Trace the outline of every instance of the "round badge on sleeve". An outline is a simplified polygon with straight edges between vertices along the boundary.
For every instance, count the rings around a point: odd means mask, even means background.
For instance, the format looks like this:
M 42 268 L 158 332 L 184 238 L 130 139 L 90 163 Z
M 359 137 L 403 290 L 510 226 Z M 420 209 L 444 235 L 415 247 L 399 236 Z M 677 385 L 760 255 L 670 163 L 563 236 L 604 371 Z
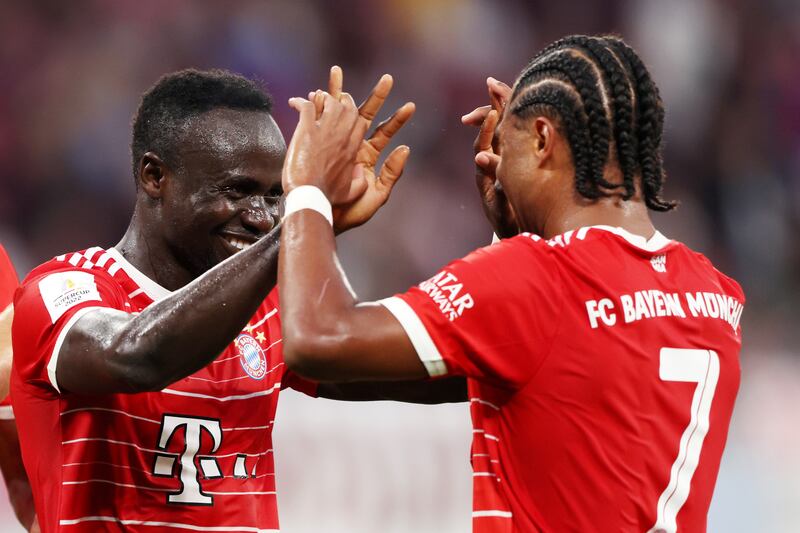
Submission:
M 264 352 L 260 345 L 252 336 L 245 334 L 240 334 L 234 342 L 239 355 L 240 363 L 247 374 L 252 378 L 258 380 L 262 379 L 266 375 L 267 369 L 267 360 Z

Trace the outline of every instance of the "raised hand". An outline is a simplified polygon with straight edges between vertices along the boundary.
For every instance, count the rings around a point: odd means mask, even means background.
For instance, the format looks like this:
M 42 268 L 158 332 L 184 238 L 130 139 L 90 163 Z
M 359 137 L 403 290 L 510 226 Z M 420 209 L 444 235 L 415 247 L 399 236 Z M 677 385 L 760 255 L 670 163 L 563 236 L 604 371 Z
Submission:
M 379 124 L 371 136 L 362 140 L 355 158 L 356 175 L 353 176 L 350 193 L 345 202 L 334 205 L 334 228 L 338 234 L 368 221 L 388 199 L 394 185 L 402 174 L 410 151 L 405 145 L 395 148 L 387 157 L 376 174 L 376 167 L 382 153 L 394 136 L 414 114 L 415 105 L 409 102 L 398 108 L 391 117 Z M 359 107 L 359 120 L 364 128 L 368 129 L 382 107 L 392 88 L 393 78 L 386 73 L 379 80 L 366 99 Z M 329 83 L 329 94 L 335 97 L 343 97 L 348 94 L 342 92 L 343 73 L 340 67 L 335 66 L 331 69 Z M 319 112 L 322 92 L 311 93 Z
M 283 170 L 283 188 L 287 194 L 296 187 L 310 185 L 320 188 L 333 204 L 346 202 L 351 193 L 351 186 L 354 179 L 355 157 L 368 126 L 360 119 L 358 109 L 349 95 L 340 95 L 338 98 L 323 92 L 321 110 L 318 112 L 315 102 L 297 97 L 289 99 L 289 105 L 299 113 L 299 120 L 288 148 Z M 360 171 L 355 170 L 358 180 Z
M 518 234 L 519 230 L 513 210 L 496 176 L 496 171 L 501 159 L 500 151 L 495 134 L 495 130 L 506 105 L 512 95 L 512 89 L 507 85 L 491 77 L 486 80 L 491 104 L 479 107 L 462 117 L 462 123 L 479 127 L 479 132 L 473 144 L 476 168 L 476 183 L 482 202 L 484 212 L 498 236 L 504 238 Z

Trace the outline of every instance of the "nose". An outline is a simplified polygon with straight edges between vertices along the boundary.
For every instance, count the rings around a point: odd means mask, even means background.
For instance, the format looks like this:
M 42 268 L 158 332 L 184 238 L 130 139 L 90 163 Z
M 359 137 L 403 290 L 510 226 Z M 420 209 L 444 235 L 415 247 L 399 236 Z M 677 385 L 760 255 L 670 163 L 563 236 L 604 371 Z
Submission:
M 263 197 L 255 197 L 243 211 L 241 215 L 241 220 L 244 227 L 249 231 L 260 237 L 272 230 L 278 222 L 277 210 L 270 210 L 267 203 Z

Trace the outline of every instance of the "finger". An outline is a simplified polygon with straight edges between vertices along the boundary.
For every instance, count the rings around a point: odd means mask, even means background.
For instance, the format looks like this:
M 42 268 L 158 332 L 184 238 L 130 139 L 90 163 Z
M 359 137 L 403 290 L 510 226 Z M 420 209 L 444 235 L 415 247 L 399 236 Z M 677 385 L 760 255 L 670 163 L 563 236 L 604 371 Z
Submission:
M 487 80 L 487 85 L 490 99 L 493 108 L 501 112 L 510 98 L 513 90 L 506 84 L 490 76 Z
M 294 97 L 289 99 L 288 103 L 291 108 L 296 110 L 299 114 L 299 119 L 298 124 L 306 124 L 316 121 L 316 110 L 314 104 L 308 100 L 298 97 Z
M 482 124 L 492 107 L 491 105 L 486 105 L 477 108 L 467 114 L 463 115 L 461 119 L 463 124 L 467 125 L 478 126 Z
M 494 176 L 501 159 L 499 155 L 486 151 L 482 151 L 475 155 L 475 164 L 482 169 L 486 175 Z
M 342 92 L 338 98 L 340 102 L 348 106 L 350 106 L 357 109 L 356 106 L 355 102 L 351 94 L 346 92 Z
M 477 138 L 475 142 L 475 147 L 476 151 L 490 151 L 492 148 L 492 142 L 498 119 L 498 113 L 495 109 L 490 110 L 482 124 Z
M 341 67 L 335 65 L 330 68 L 329 84 L 329 88 L 328 92 L 337 99 L 342 92 L 343 82 L 343 72 Z
M 359 107 L 360 116 L 370 124 L 383 105 L 390 92 L 393 85 L 393 80 L 392 76 L 388 74 L 384 74 L 379 80 L 365 101 Z
M 315 106 L 316 113 L 316 117 L 318 120 L 324 108 L 324 95 L 322 91 L 317 90 L 313 92 L 309 93 L 309 100 L 313 102 Z
M 369 187 L 369 184 L 365 175 L 363 166 L 360 164 L 355 164 L 352 170 L 352 177 L 347 195 L 341 203 L 346 204 L 356 200 L 364 194 Z
M 415 111 L 415 103 L 409 102 L 402 106 L 388 119 L 380 124 L 367 142 L 378 152 L 382 151 L 394 136 L 413 115 Z
M 378 179 L 380 185 L 387 195 L 400 177 L 403 172 L 410 153 L 410 148 L 404 145 L 398 147 L 390 153 L 381 168 Z

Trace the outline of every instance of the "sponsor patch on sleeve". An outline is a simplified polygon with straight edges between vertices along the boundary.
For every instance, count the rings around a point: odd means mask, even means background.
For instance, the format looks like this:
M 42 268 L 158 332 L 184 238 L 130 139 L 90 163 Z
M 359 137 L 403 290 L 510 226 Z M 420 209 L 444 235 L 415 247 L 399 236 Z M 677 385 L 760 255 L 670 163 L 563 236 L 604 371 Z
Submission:
M 93 275 L 89 272 L 72 271 L 52 274 L 47 276 L 39 282 L 39 292 L 54 324 L 67 310 L 83 302 L 90 301 L 102 301 Z

